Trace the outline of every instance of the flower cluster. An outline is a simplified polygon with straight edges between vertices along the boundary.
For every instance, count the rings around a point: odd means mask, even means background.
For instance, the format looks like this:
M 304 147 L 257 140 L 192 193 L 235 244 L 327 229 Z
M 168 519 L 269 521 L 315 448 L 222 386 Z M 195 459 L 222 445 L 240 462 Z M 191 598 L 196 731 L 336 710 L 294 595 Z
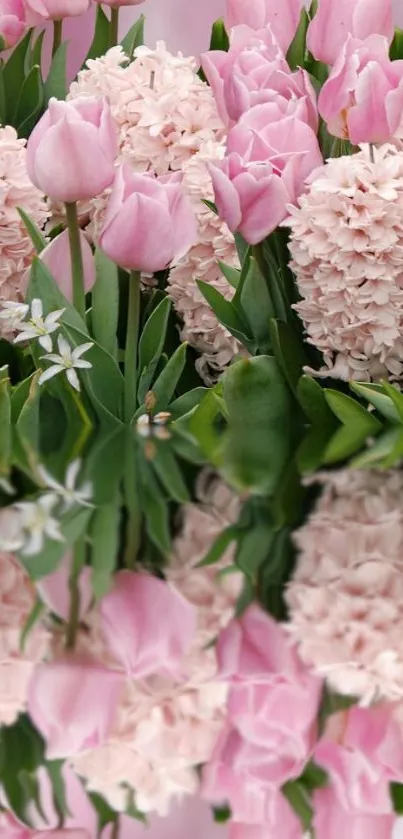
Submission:
M 41 193 L 32 183 L 28 177 L 26 163 L 26 141 L 18 138 L 15 129 L 9 126 L 0 128 L 0 148 L 1 168 L 0 191 L 0 302 L 5 301 L 23 302 L 23 297 L 27 284 L 27 275 L 34 253 L 33 245 L 18 211 L 20 206 L 41 229 L 48 216 L 47 205 Z M 9 334 L 9 327 L 0 320 L 0 335 Z
M 380 697 L 390 700 L 402 699 L 403 693 L 402 601 L 402 565 L 403 521 L 401 503 L 403 476 L 399 471 L 386 472 L 341 470 L 317 476 L 324 489 L 309 519 L 294 535 L 299 554 L 296 570 L 288 588 L 286 597 L 290 612 L 289 631 L 298 643 L 302 659 L 328 680 L 329 685 L 341 694 L 356 695 L 368 702 Z

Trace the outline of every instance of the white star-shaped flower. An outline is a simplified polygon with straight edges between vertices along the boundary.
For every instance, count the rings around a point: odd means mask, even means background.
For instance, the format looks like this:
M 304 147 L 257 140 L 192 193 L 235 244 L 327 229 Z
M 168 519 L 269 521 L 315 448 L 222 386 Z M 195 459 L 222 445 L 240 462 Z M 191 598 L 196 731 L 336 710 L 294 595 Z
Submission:
M 24 544 L 23 520 L 21 512 L 17 509 L 15 505 L 11 505 L 0 509 L 0 550 L 10 552 L 19 550 Z
M 17 329 L 25 318 L 29 311 L 29 305 L 18 302 L 10 301 L 1 301 L 2 310 L 0 312 L 0 320 L 5 323 L 7 328 L 11 330 Z
M 18 502 L 15 506 L 22 515 L 22 527 L 25 532 L 27 537 L 25 541 L 21 552 L 27 556 L 32 556 L 42 552 L 45 537 L 58 542 L 63 542 L 64 538 L 61 532 L 59 523 L 51 514 L 58 501 L 57 495 L 48 493 L 31 502 Z
M 85 506 L 91 506 L 90 500 L 92 496 L 92 485 L 89 481 L 78 487 L 76 485 L 78 476 L 83 462 L 79 459 L 75 459 L 68 467 L 66 472 L 65 483 L 64 485 L 60 483 L 42 466 L 38 466 L 38 473 L 45 486 L 51 490 L 63 500 L 64 504 L 64 510 L 68 510 L 75 504 L 79 504 Z
M 52 362 L 52 366 L 45 370 L 38 379 L 39 385 L 60 373 L 65 373 L 70 384 L 75 390 L 80 391 L 80 383 L 75 369 L 90 369 L 93 365 L 80 357 L 93 346 L 92 342 L 85 343 L 73 349 L 65 338 L 60 334 L 57 339 L 59 354 L 52 353 L 42 356 L 42 358 Z
M 17 323 L 15 328 L 20 332 L 14 339 L 14 343 L 38 339 L 40 345 L 49 353 L 51 352 L 53 347 L 50 335 L 60 327 L 59 320 L 65 309 L 56 310 L 43 317 L 43 306 L 42 301 L 38 298 L 34 298 L 31 304 L 30 319 L 26 321 Z

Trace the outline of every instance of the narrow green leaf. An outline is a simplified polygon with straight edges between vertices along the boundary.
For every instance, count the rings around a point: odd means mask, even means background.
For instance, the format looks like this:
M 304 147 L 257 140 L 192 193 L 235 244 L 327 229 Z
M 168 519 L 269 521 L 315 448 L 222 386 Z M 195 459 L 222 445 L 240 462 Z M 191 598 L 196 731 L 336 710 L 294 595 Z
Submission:
M 44 105 L 44 95 L 43 84 L 40 67 L 36 64 L 30 71 L 25 80 L 22 86 L 16 107 L 14 122 L 20 137 L 28 137 L 36 123 Z
M 240 269 L 234 267 L 226 264 L 225 262 L 218 261 L 219 266 L 225 278 L 232 287 L 236 289 L 238 285 L 241 273 Z
M 228 34 L 225 27 L 224 21 L 221 17 L 213 23 L 210 41 L 210 50 L 215 50 L 228 51 L 229 47 L 229 39 Z
M 298 400 L 307 417 L 316 425 L 334 425 L 334 417 L 327 403 L 324 390 L 316 379 L 303 375 L 299 380 L 297 390 L 297 394 Z
M 298 336 L 295 332 L 289 325 L 278 320 L 272 320 L 270 326 L 271 337 L 274 354 L 292 390 L 297 395 L 298 382 L 303 373 L 303 369 L 308 363 L 304 347 Z
M 164 556 L 168 556 L 172 549 L 169 520 L 169 510 L 168 503 L 159 489 L 157 482 L 153 481 L 150 487 L 145 479 L 142 481 L 141 500 L 141 504 L 145 519 L 147 532 L 151 540 L 161 552 Z M 154 478 L 152 472 L 150 478 Z
M 23 406 L 16 424 L 16 430 L 27 460 L 29 467 L 34 471 L 40 457 L 39 446 L 39 415 L 40 389 L 38 383 L 39 371 L 31 379 L 29 394 Z
M 350 388 L 360 396 L 367 400 L 372 405 L 385 417 L 389 420 L 400 423 L 399 414 L 392 400 L 385 393 L 382 385 L 352 382 L 350 384 Z
M 299 818 L 301 822 L 303 830 L 310 832 L 313 816 L 313 811 L 312 804 L 304 787 L 299 781 L 288 781 L 282 788 L 282 792 L 289 803 Z
M 103 797 L 96 793 L 92 792 L 88 792 L 87 794 L 93 805 L 98 815 L 98 837 L 100 837 L 104 828 L 109 824 L 115 824 L 119 817 L 118 813 L 110 807 L 110 806 Z
M 206 393 L 192 414 L 189 420 L 189 429 L 196 439 L 203 453 L 212 465 L 219 469 L 222 463 L 222 436 L 218 431 L 216 425 L 217 420 L 222 418 L 221 408 L 213 389 L 209 389 Z
M 91 481 L 93 488 L 93 502 L 95 506 L 101 507 L 112 502 L 115 498 L 123 478 L 126 463 L 125 462 L 126 428 L 122 425 L 109 432 L 101 428 L 93 439 L 91 446 L 86 453 L 81 477 L 82 481 Z
M 92 299 L 92 309 L 91 313 L 93 334 L 97 342 L 115 358 L 117 351 L 117 331 L 119 311 L 119 298 L 118 271 L 117 267 L 100 249 L 96 249 L 95 255 L 96 273 L 96 281 L 91 293 Z
M 304 7 L 301 12 L 300 22 L 293 40 L 287 52 L 287 62 L 291 70 L 296 70 L 300 67 L 304 66 L 306 43 L 306 35 L 309 22 L 309 18 L 306 10 Z
M 17 206 L 17 210 L 24 224 L 31 239 L 33 245 L 37 254 L 40 254 L 45 248 L 47 244 L 46 240 L 39 228 L 37 226 L 25 212 L 23 208 Z
M 258 522 L 241 536 L 235 558 L 235 563 L 237 567 L 253 581 L 255 581 L 257 573 L 264 562 L 270 558 L 270 553 L 274 537 L 274 531 L 269 521 L 267 522 Z
M 69 811 L 67 803 L 65 784 L 63 776 L 63 768 L 65 764 L 65 760 L 54 760 L 46 762 L 45 766 L 51 782 L 53 797 L 53 803 L 61 824 L 63 824 L 66 818 L 72 815 Z
M 144 326 L 139 343 L 139 370 L 141 371 L 149 366 L 155 359 L 159 360 L 165 343 L 168 320 L 172 304 L 168 297 L 164 297 L 158 305 L 152 312 Z
M 183 343 L 177 348 L 152 386 L 152 391 L 156 399 L 154 413 L 168 408 L 176 389 L 186 364 L 187 343 Z
M 403 424 L 403 398 L 402 393 L 387 381 L 383 381 L 382 384 L 385 392 L 392 402 L 395 408 L 399 418 L 399 422 Z
M 44 612 L 45 607 L 41 600 L 37 599 L 27 618 L 21 633 L 19 647 L 22 654 L 24 653 L 25 646 L 31 631 Z
M 368 435 L 376 433 L 380 430 L 381 426 L 378 420 L 354 399 L 335 390 L 326 388 L 325 391 L 325 397 L 328 404 L 335 415 L 344 425 L 348 426 L 351 430 L 364 433 Z
M 144 30 L 145 18 L 142 14 L 139 19 L 135 22 L 121 42 L 121 45 L 124 51 L 131 61 L 133 59 L 134 53 L 136 48 L 144 44 Z
M 51 97 L 61 100 L 65 100 L 67 93 L 67 75 L 66 66 L 68 42 L 64 40 L 53 57 L 49 72 L 45 82 L 45 104 L 47 105 Z
M 170 412 L 173 419 L 176 419 L 192 412 L 199 404 L 208 391 L 208 389 L 204 387 L 199 387 L 186 392 L 176 399 L 170 404 Z
M 274 310 L 266 281 L 260 270 L 255 258 L 251 257 L 249 261 L 249 268 L 244 282 L 241 289 L 239 300 L 246 321 L 249 327 L 249 330 L 254 337 L 260 353 L 264 354 L 270 352 L 271 348 L 270 322 L 274 315 Z
M 206 556 L 197 564 L 196 568 L 208 566 L 215 564 L 220 560 L 225 552 L 232 543 L 232 542 L 236 541 L 239 535 L 239 531 L 237 527 L 233 525 L 230 525 L 219 534 L 213 542 Z
M 8 378 L 1 378 L 0 381 L 0 476 L 6 477 L 9 475 L 10 467 L 12 443 L 11 412 L 11 402 L 10 383 Z
M 151 462 L 156 474 L 170 497 L 179 503 L 185 503 L 190 500 L 189 493 L 175 456 L 166 441 L 161 441 L 155 440 L 156 453 Z
M 31 51 L 30 60 L 29 65 L 30 63 L 29 69 L 35 65 L 42 66 L 42 48 L 46 30 L 41 31 L 33 44 Z
M 298 449 L 296 458 L 299 471 L 303 474 L 314 472 L 319 468 L 323 461 L 325 451 L 334 433 L 332 426 L 326 425 L 324 426 L 316 425 L 310 429 L 302 441 Z
M 367 441 L 368 437 L 372 436 L 370 431 L 365 431 L 363 427 L 359 428 L 350 427 L 346 425 L 337 431 L 331 439 L 327 446 L 323 456 L 323 464 L 332 464 L 346 459 L 354 455 L 361 450 Z
M 92 521 L 91 534 L 92 549 L 91 553 L 92 577 L 92 585 L 95 597 L 97 600 L 103 597 L 110 590 L 117 559 L 120 538 L 119 527 L 121 515 L 120 500 L 118 495 L 114 501 L 97 509 L 94 513 Z
M 3 78 L 7 120 L 7 124 L 15 125 L 14 119 L 20 93 L 22 89 L 25 79 L 25 62 L 27 53 L 29 53 L 32 33 L 33 29 L 30 29 L 14 49 L 3 68 Z
M 393 806 L 394 811 L 398 816 L 403 815 L 403 784 L 396 782 L 392 782 L 390 785 L 390 790 Z
M 403 454 L 403 430 L 398 427 L 393 427 L 383 434 L 361 454 L 356 457 L 351 463 L 351 468 L 372 468 L 377 467 L 379 468 L 393 466 L 396 458 L 398 461 Z
M 95 30 L 93 40 L 83 66 L 91 59 L 95 59 L 105 54 L 109 47 L 109 21 L 100 4 L 97 4 Z
M 248 347 L 253 339 L 249 332 L 247 324 L 243 321 L 232 303 L 226 299 L 215 287 L 203 281 L 197 281 L 198 287 L 220 322 L 235 338 Z

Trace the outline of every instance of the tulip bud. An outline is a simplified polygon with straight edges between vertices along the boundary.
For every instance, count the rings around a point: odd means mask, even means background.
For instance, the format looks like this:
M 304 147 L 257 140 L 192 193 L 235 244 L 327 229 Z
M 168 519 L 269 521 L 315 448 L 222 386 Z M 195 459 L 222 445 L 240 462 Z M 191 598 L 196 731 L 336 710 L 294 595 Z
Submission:
M 100 246 L 110 259 L 127 269 L 151 273 L 165 269 L 173 260 L 178 261 L 197 240 L 197 229 L 195 216 L 190 201 L 181 188 L 182 175 L 178 173 L 157 178 L 151 175 L 134 173 L 128 164 L 123 164 L 117 171 L 99 238 Z
M 27 22 L 29 26 L 33 26 L 40 25 L 45 20 L 62 20 L 67 17 L 75 17 L 84 14 L 90 8 L 90 0 L 24 0 L 25 4 Z
M 253 29 L 260 30 L 270 26 L 283 51 L 287 51 L 296 33 L 299 24 L 301 12 L 304 6 L 304 0 L 280 0 L 227 0 L 225 22 L 227 30 L 240 24 L 245 24 Z
M 67 229 L 53 239 L 41 253 L 40 258 L 46 266 L 64 295 L 68 300 L 72 301 L 73 296 L 72 287 L 72 276 L 71 253 L 69 242 L 69 234 Z M 91 247 L 84 234 L 80 230 L 80 238 L 83 263 L 84 283 L 85 292 L 89 291 L 95 283 L 96 275 L 95 262 Z
M 393 36 L 392 0 L 336 0 L 319 0 L 317 10 L 309 26 L 307 34 L 307 47 L 317 60 L 330 65 L 334 64 L 349 35 L 362 40 L 373 34 L 385 35 L 391 43 Z
M 70 102 L 59 101 L 51 98 L 48 109 L 34 129 L 27 143 L 27 166 L 29 177 L 36 186 L 53 200 L 69 203 L 94 198 L 112 183 L 115 171 L 114 164 L 117 152 L 117 130 L 108 104 L 105 100 L 91 97 L 83 97 Z
M 0 38 L 3 41 L 2 48 L 7 49 L 15 46 L 17 42 L 21 39 L 27 27 L 24 6 L 22 0 L 1 0 L 0 7 Z

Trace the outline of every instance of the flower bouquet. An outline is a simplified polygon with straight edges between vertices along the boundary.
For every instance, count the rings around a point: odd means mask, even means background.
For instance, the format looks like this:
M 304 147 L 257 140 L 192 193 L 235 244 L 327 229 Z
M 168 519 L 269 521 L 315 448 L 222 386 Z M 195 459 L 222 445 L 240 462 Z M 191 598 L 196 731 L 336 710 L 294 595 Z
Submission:
M 5 839 L 131 839 L 137 822 L 168 815 L 176 803 L 196 794 L 206 801 L 229 839 L 340 839 L 389 839 L 403 807 L 403 203 L 403 31 L 394 29 L 390 0 L 315 0 L 307 10 L 301 0 L 227 0 L 226 20 L 214 23 L 210 47 L 199 60 L 143 45 L 143 16 L 118 44 L 119 2 L 97 6 L 94 36 L 86 61 L 75 79 L 67 82 L 63 18 L 85 13 L 89 0 L 3 0 L 0 6 L 1 47 L 5 50 L 0 72 L 0 834 Z M 44 71 L 42 22 L 54 21 L 51 67 Z

